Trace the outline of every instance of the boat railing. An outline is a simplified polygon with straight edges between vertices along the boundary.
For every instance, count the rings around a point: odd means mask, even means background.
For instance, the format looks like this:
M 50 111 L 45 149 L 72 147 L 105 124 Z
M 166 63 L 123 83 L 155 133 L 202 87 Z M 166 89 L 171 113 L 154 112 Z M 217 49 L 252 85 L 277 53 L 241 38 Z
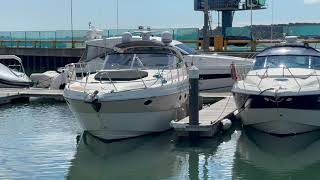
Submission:
M 145 80 L 147 79 L 142 78 L 141 72 L 141 68 L 137 68 L 136 71 L 137 69 L 138 76 L 140 76 L 139 80 L 134 81 L 125 83 L 136 83 L 140 80 L 143 85 L 142 89 L 138 87 L 138 88 L 127 90 L 123 90 L 121 91 L 119 87 L 117 87 L 117 83 L 120 83 L 118 82 L 113 80 L 110 76 L 108 72 L 101 72 L 101 75 L 99 81 L 100 84 L 110 84 L 113 86 L 114 90 L 113 92 L 120 92 L 127 91 L 150 88 L 159 83 L 160 80 L 162 86 L 163 85 L 169 83 L 173 84 L 177 81 L 179 82 L 184 80 L 188 78 L 187 77 L 186 68 L 178 68 L 176 67 L 181 65 L 179 64 L 175 65 L 170 65 L 159 68 L 158 67 L 158 72 L 156 74 L 153 79 Z M 70 84 L 74 82 L 83 83 L 84 83 L 83 90 L 85 93 L 87 90 L 87 86 L 89 78 L 89 75 L 97 72 L 91 72 L 89 67 L 88 69 L 87 67 L 87 63 L 74 63 L 67 65 L 66 69 L 67 69 L 68 86 L 70 87 Z M 102 78 L 103 74 L 107 77 L 108 81 L 104 81 Z M 153 81 L 152 84 L 148 82 Z M 176 73 L 173 72 L 176 71 Z
M 257 74 L 250 73 L 249 75 L 249 71 L 253 70 L 253 67 L 240 65 L 236 65 L 232 64 L 231 67 L 231 71 L 232 79 L 238 82 L 242 82 L 245 89 L 245 81 L 247 77 L 259 77 L 259 81 L 256 85 L 259 90 L 263 91 L 260 86 L 261 84 L 266 78 L 276 76 L 274 75 L 270 75 L 269 71 L 272 69 L 270 67 L 266 67 L 264 70 L 263 74 L 259 73 L 261 74 L 255 73 Z M 299 79 L 306 79 L 310 77 L 315 77 L 317 81 L 318 85 L 319 90 L 320 88 L 320 77 L 319 79 L 320 74 L 317 73 L 317 69 L 313 69 L 313 70 L 310 74 L 310 70 L 308 74 L 301 74 L 295 75 L 292 71 L 293 68 L 289 68 L 289 67 L 283 65 L 282 68 L 282 74 L 276 75 L 278 77 L 288 78 L 292 78 L 299 88 L 298 91 L 299 94 L 304 86 L 299 81 Z

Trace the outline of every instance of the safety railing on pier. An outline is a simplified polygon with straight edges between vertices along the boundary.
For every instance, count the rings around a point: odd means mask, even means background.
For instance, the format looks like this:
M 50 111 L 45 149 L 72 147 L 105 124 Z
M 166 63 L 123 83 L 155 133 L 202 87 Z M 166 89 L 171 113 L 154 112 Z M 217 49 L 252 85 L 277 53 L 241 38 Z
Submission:
M 85 47 L 85 41 L 87 40 L 87 36 L 88 30 L 76 30 L 72 31 L 64 30 L 59 30 L 55 31 L 11 31 L 13 32 L 5 31 L 0 31 L 0 47 L 23 48 L 81 48 Z M 181 41 L 184 41 L 192 47 L 196 48 L 198 44 L 196 43 L 199 39 L 199 28 L 170 28 L 168 29 L 152 29 L 152 35 L 156 36 L 160 36 L 165 31 L 169 31 L 173 35 L 173 39 Z M 145 30 L 133 29 L 110 29 L 108 30 L 103 30 L 103 37 L 105 38 L 119 36 L 126 32 L 132 32 L 135 36 L 135 32 Z
M 255 32 L 251 33 L 251 27 L 231 27 L 227 28 L 225 38 L 220 42 L 223 44 L 223 48 L 212 47 L 210 50 L 220 52 L 254 52 L 262 50 L 267 47 L 271 46 L 282 41 L 283 34 L 288 35 L 298 36 L 302 38 L 304 43 L 316 48 L 320 49 L 320 25 L 288 25 L 281 28 L 274 28 L 278 31 L 273 33 L 277 35 L 272 38 L 279 38 L 274 40 L 269 39 L 269 33 L 264 31 L 259 31 L 258 26 L 253 28 Z M 58 30 L 56 31 L 0 31 L 0 47 L 9 48 L 84 48 L 88 30 L 74 30 L 73 32 L 66 30 Z M 203 41 L 201 37 L 201 31 L 197 28 L 170 28 L 168 29 L 152 29 L 152 35 L 156 36 L 160 36 L 162 32 L 167 31 L 171 32 L 173 36 L 173 39 L 180 41 L 196 49 L 201 49 Z M 120 30 L 111 29 L 109 30 L 103 30 L 103 38 L 118 36 L 126 32 L 134 33 L 142 30 L 136 29 L 118 29 Z M 211 33 L 211 43 L 213 46 L 214 37 L 219 32 Z M 314 39 L 307 39 L 311 37 Z

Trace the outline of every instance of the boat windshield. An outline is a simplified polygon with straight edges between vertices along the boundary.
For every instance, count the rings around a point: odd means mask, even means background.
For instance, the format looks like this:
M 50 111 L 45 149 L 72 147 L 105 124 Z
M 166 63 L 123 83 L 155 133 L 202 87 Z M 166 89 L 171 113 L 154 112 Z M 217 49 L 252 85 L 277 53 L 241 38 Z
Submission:
M 104 66 L 104 69 L 133 69 L 137 68 L 148 69 L 167 69 L 171 66 L 175 65 L 180 61 L 177 57 L 172 54 L 154 54 L 142 53 L 136 54 L 128 53 L 122 54 L 124 53 L 112 53 L 107 56 L 106 59 Z
M 312 56 L 308 56 L 298 55 L 300 56 L 292 55 L 282 55 L 280 56 L 269 56 L 257 57 L 253 68 L 255 70 L 259 69 L 272 68 L 281 68 L 285 67 L 290 68 L 299 68 L 316 69 L 320 69 L 320 57 Z
M 0 64 L 4 65 L 5 66 L 6 66 L 12 70 L 16 72 L 20 72 L 24 73 L 24 69 L 23 66 L 20 61 L 17 60 L 13 58 L 10 59 L 10 58 L 6 59 L 0 59 Z
M 189 47 L 188 45 L 184 44 L 176 44 L 175 47 L 177 47 L 183 55 L 193 55 L 197 54 L 197 51 Z

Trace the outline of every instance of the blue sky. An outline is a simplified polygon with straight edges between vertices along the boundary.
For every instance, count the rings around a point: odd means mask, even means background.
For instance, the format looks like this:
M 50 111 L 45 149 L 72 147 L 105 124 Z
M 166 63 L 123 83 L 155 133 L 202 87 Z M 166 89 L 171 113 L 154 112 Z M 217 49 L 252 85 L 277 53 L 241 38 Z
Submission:
M 119 0 L 119 28 L 135 28 L 139 25 L 143 25 L 150 26 L 154 28 L 171 27 L 202 27 L 203 16 L 201 12 L 195 12 L 193 9 L 193 0 Z M 0 23 L 0 31 L 29 30 L 45 30 L 70 29 L 70 0 L 1 0 Z M 87 29 L 89 20 L 97 26 L 101 28 L 116 28 L 116 0 L 73 0 L 74 8 L 74 29 Z M 301 22 L 320 22 L 320 0 L 274 0 L 274 23 Z M 254 12 L 254 24 L 271 24 L 272 0 L 267 0 L 269 9 Z M 243 26 L 249 24 L 250 20 L 250 11 L 237 12 L 234 21 L 234 26 Z M 217 25 L 217 17 L 215 12 L 213 15 L 214 25 Z

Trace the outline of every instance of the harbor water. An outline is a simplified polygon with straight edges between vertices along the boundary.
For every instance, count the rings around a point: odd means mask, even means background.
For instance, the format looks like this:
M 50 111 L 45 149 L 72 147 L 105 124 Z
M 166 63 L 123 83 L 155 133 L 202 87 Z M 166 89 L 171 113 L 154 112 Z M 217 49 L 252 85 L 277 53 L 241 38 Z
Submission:
M 194 145 L 185 140 L 177 139 L 172 131 L 114 142 L 103 142 L 87 133 L 83 134 L 77 144 L 77 137 L 81 131 L 81 128 L 65 103 L 59 103 L 32 101 L 31 103 L 0 106 L 0 179 L 7 179 L 108 179 L 115 180 L 119 179 L 144 180 L 162 179 L 166 180 L 203 179 L 242 179 L 246 180 L 255 179 L 319 179 L 320 157 L 318 153 L 320 149 L 320 132 L 314 132 L 301 135 L 285 137 L 277 137 L 269 135 L 250 129 L 244 129 L 239 125 L 235 125 L 232 130 L 219 134 L 214 138 L 201 140 Z

